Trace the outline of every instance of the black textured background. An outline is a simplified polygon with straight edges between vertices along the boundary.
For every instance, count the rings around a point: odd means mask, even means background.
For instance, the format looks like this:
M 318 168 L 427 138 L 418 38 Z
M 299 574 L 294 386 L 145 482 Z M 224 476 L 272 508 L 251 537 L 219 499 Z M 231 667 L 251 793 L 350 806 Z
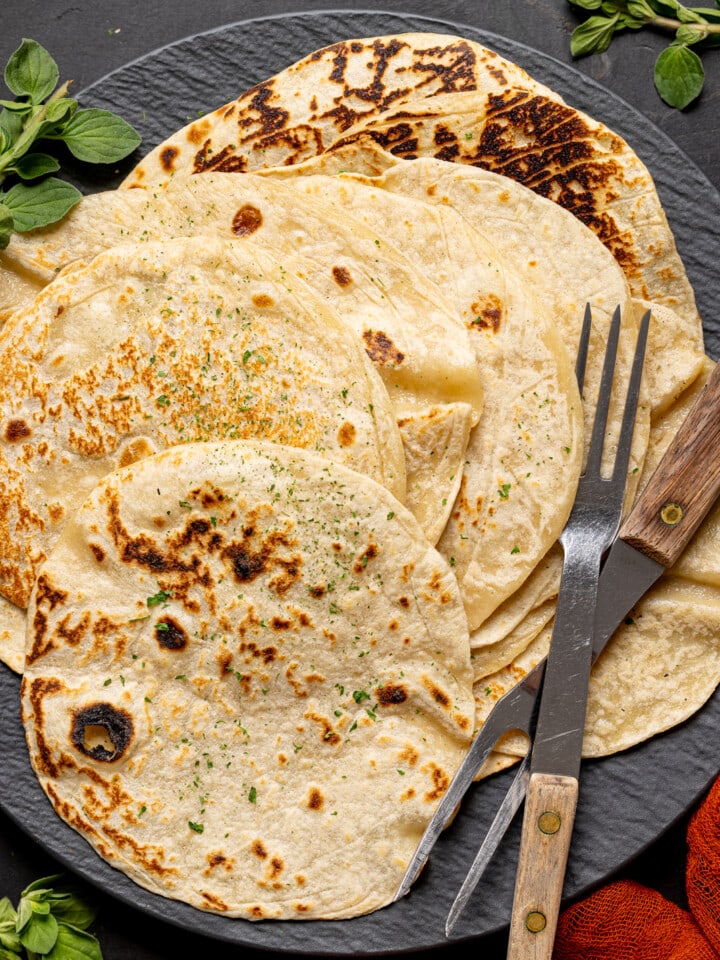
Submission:
M 618 37 L 606 54 L 571 63 L 568 36 L 579 19 L 565 0 L 477 0 L 473 2 L 383 3 L 381 9 L 464 25 L 526 45 L 554 59 L 542 59 L 543 80 L 561 91 L 567 100 L 609 122 L 618 105 L 606 92 L 623 97 L 634 108 L 612 125 L 632 143 L 657 177 L 673 213 L 679 217 L 684 255 L 697 285 L 706 324 L 710 331 L 718 314 L 713 277 L 717 267 L 718 231 L 720 52 L 706 54 L 707 88 L 698 105 L 682 113 L 664 106 L 652 88 L 652 63 L 666 38 L 648 31 Z M 690 803 L 719 763 L 714 705 L 694 730 L 677 732 L 680 754 L 672 747 L 670 769 L 663 738 L 638 760 L 639 779 L 634 785 L 624 756 L 603 763 L 618 773 L 596 773 L 591 764 L 584 783 L 598 777 L 603 794 L 585 817 L 593 845 L 583 848 L 581 860 L 611 865 L 602 874 L 634 877 L 684 905 L 683 870 L 685 855 L 683 797 Z M 117 2 L 5 0 L 0 16 L 0 64 L 26 35 L 43 42 L 58 60 L 63 78 L 73 78 L 75 94 L 114 70 L 166 44 L 238 21 L 300 11 L 337 10 L 338 3 L 231 2 L 220 0 L 121 0 Z M 296 58 L 295 37 L 263 47 L 261 32 L 259 46 L 246 51 L 225 48 L 221 35 L 210 39 L 210 50 L 222 50 L 223 76 L 204 83 L 202 73 L 193 80 L 193 104 L 179 105 L 173 95 L 179 82 L 167 53 L 156 56 L 157 100 L 148 106 L 143 88 L 145 65 L 140 63 L 94 88 L 98 98 L 121 96 L 123 114 L 143 129 L 148 148 L 157 129 L 176 109 L 175 127 L 199 109 L 209 109 Z M 251 940 L 256 949 L 230 946 L 176 928 L 176 916 L 168 923 L 132 908 L 133 893 L 123 902 L 99 895 L 100 915 L 96 928 L 107 960 L 157 960 L 184 952 L 255 958 L 292 948 L 311 955 L 334 953 L 332 942 L 315 939 L 311 923 L 285 941 L 282 925 L 275 926 L 272 941 Z M 381 911 L 382 937 L 350 934 L 337 951 L 343 955 L 395 953 L 443 958 L 459 955 L 458 945 L 424 948 L 441 940 L 417 933 L 427 918 L 414 919 L 406 902 L 396 914 Z M 15 899 L 25 883 L 62 866 L 0 812 L 0 893 Z M 25 826 L 45 837 L 45 812 L 26 791 L 26 775 L 13 736 L 0 735 L 0 807 L 13 810 Z M 507 874 L 481 886 L 459 935 L 468 936 L 474 929 L 473 909 L 492 916 L 494 903 L 507 880 Z M 475 944 L 489 960 L 504 956 L 504 932 L 484 936 Z M 54 853 L 75 863 L 74 837 L 67 849 L 60 826 L 56 835 L 47 838 Z M 4 675 L 0 686 L 6 718 L 16 712 L 12 678 Z M 579 86 L 563 67 L 570 65 L 599 85 Z M 258 59 L 271 65 L 265 74 L 257 75 Z M 227 84 L 227 96 L 217 98 L 218 83 Z M 502 924 L 501 896 L 493 928 Z M 629 791 L 632 823 L 624 819 Z M 455 872 L 450 857 L 447 880 L 452 884 Z M 335 17 L 332 28 L 342 31 L 343 17 Z M 663 134 L 654 138 L 648 119 Z M 447 879 L 437 867 L 435 884 Z M 429 914 L 438 906 L 426 897 Z M 92 861 L 82 872 L 92 877 Z M 536 66 L 531 50 L 527 68 Z

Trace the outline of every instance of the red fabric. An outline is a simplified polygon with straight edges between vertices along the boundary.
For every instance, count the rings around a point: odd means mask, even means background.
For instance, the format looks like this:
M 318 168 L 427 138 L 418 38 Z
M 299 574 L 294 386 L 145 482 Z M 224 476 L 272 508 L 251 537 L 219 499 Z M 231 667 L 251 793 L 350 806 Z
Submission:
M 687 833 L 688 849 L 686 872 L 686 889 L 689 907 L 711 944 L 720 954 L 720 778 L 718 778 L 704 801 L 690 820 Z
M 681 909 L 656 891 L 631 881 L 621 881 L 610 884 L 564 911 L 559 918 L 553 960 L 720 960 L 720 776 L 688 823 L 687 838 L 686 887 L 689 911 Z
M 564 911 L 559 920 L 552 960 L 719 960 L 717 954 L 690 913 L 680 908 L 655 891 L 632 881 L 619 881 L 605 887 Z

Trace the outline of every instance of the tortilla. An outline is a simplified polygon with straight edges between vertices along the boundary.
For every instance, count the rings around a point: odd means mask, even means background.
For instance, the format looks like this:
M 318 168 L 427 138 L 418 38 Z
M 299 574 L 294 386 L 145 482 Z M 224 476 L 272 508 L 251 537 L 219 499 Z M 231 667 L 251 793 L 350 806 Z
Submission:
M 467 624 L 452 570 L 426 541 L 413 517 L 387 490 L 370 479 L 306 451 L 271 444 L 231 441 L 177 446 L 105 477 L 68 524 L 39 574 L 30 607 L 28 657 L 22 684 L 22 713 L 34 768 L 56 811 L 88 840 L 100 855 L 145 888 L 205 910 L 252 919 L 335 919 L 370 912 L 390 902 L 426 825 L 468 747 L 473 714 Z
M 30 309 L 8 321 L 0 346 L 0 488 L 1 594 L 15 605 L 25 608 L 38 569 L 72 511 L 106 472 L 180 442 L 255 437 L 286 445 L 307 447 L 381 481 L 401 499 L 405 491 L 404 457 L 399 433 L 385 388 L 356 337 L 307 286 L 295 278 L 290 286 L 282 266 L 268 254 L 243 244 L 203 238 L 113 247 L 88 263 L 68 270 L 41 294 Z
M 384 148 L 405 159 L 429 157 L 480 167 L 509 177 L 570 211 L 593 231 L 621 265 L 634 297 L 666 305 L 682 317 L 684 334 L 695 347 L 703 346 L 702 326 L 692 289 L 650 173 L 626 141 L 600 122 L 550 96 L 524 87 L 484 93 L 459 93 L 401 105 L 351 129 L 337 141 L 336 148 L 368 136 Z
M 200 119 L 193 121 L 148 153 L 122 184 L 129 188 L 153 188 L 172 177 L 201 172 L 250 172 L 258 168 L 299 162 L 322 152 L 353 124 L 381 115 L 394 105 L 418 98 L 424 99 L 451 92 L 472 90 L 487 91 L 518 84 L 543 92 L 550 92 L 519 67 L 473 41 L 457 36 L 432 33 L 411 33 L 342 41 L 318 50 Z
M 250 244 L 267 243 L 280 252 L 288 274 L 304 276 L 329 299 L 362 339 L 380 370 L 395 406 L 409 469 L 409 503 L 433 543 L 443 536 L 442 552 L 455 566 L 470 618 L 474 626 L 522 582 L 558 536 L 568 514 L 582 456 L 581 411 L 570 358 L 552 326 L 541 299 L 514 275 L 513 265 L 451 208 L 412 201 L 391 192 L 368 191 L 353 179 L 306 176 L 286 180 L 272 176 L 211 174 L 174 181 L 155 198 L 142 190 L 87 198 L 60 227 L 12 243 L 10 253 L 18 262 L 51 272 L 97 243 L 114 243 L 122 236 L 148 236 L 191 230 L 231 232 L 239 210 L 255 209 L 256 228 L 245 239 Z M 582 316 L 574 300 L 557 308 L 576 331 Z M 468 506 L 461 509 L 463 527 L 450 542 L 446 528 L 459 502 Z M 498 490 L 504 495 L 506 483 L 512 486 L 512 511 L 497 509 Z M 515 552 L 506 547 L 509 523 L 513 529 Z M 517 423 L 525 424 L 520 442 Z M 534 459 L 528 477 L 528 454 Z
M 628 143 L 606 126 L 565 103 L 560 96 L 493 51 L 462 38 L 422 33 L 344 41 L 316 52 L 215 111 L 183 128 L 148 154 L 124 182 L 125 187 L 155 187 L 174 176 L 213 171 L 239 172 L 293 165 L 366 135 L 396 154 L 408 159 L 424 156 L 483 167 L 504 174 L 570 210 L 598 235 L 624 269 L 634 297 L 668 305 L 681 317 L 686 336 L 697 347 L 702 347 L 703 335 L 694 295 L 649 171 Z

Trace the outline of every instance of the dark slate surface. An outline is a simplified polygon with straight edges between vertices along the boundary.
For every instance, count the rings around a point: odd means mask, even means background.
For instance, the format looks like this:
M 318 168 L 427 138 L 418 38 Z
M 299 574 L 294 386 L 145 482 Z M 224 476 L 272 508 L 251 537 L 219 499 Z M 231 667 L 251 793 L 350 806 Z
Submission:
M 720 60 L 706 59 L 708 87 L 699 105 L 683 114 L 665 107 L 652 90 L 652 61 L 665 42 L 658 36 L 620 38 L 605 55 L 571 64 L 567 44 L 577 18 L 562 0 L 511 0 L 505 3 L 384 3 L 383 11 L 330 13 L 338 4 L 242 3 L 214 0 L 201 3 L 122 0 L 109 6 L 82 1 L 45 3 L 5 0 L 0 63 L 25 35 L 42 41 L 58 59 L 63 77 L 75 77 L 74 93 L 93 84 L 86 102 L 118 109 L 142 130 L 147 148 L 200 111 L 213 107 L 315 48 L 344 37 L 417 29 L 464 33 L 522 64 L 530 73 L 625 136 L 652 171 L 695 287 L 708 336 L 708 350 L 719 354 L 716 267 L 720 242 L 717 99 L 720 95 Z M 0 698 L 5 708 L 0 720 L 0 893 L 15 898 L 24 885 L 38 876 L 71 866 L 102 908 L 96 928 L 107 960 L 158 960 L 181 951 L 210 952 L 220 958 L 236 956 L 238 943 L 249 960 L 277 952 L 288 956 L 457 956 L 468 939 L 490 960 L 504 956 L 505 926 L 510 907 L 517 823 L 457 928 L 458 944 L 444 944 L 444 916 L 511 774 L 496 777 L 476 788 L 411 897 L 370 917 L 339 923 L 252 924 L 208 916 L 144 892 L 94 856 L 80 837 L 56 819 L 29 768 L 17 714 L 17 678 L 0 667 Z M 717 696 L 687 724 L 626 754 L 585 764 L 574 845 L 566 883 L 566 897 L 577 897 L 613 876 L 634 876 L 683 905 L 684 832 L 687 816 L 720 767 L 719 700 Z M 89 190 L 99 183 L 80 170 L 76 174 Z

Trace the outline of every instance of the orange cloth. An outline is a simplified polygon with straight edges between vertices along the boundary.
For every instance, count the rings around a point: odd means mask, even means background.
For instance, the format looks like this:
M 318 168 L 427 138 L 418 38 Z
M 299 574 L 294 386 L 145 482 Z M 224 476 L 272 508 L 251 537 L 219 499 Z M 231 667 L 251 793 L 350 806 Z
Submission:
M 686 871 L 686 890 L 690 909 L 715 950 L 720 954 L 720 778 L 718 778 L 704 801 L 691 819 L 687 830 L 688 851 Z
M 564 911 L 560 917 L 552 960 L 718 960 L 718 956 L 689 912 L 683 910 L 655 891 L 632 881 L 618 881 L 607 886 Z
M 559 918 L 553 960 L 720 960 L 720 776 L 690 820 L 687 832 L 688 853 L 686 867 L 686 883 L 689 911 L 676 906 L 658 892 L 633 881 L 625 880 L 612 883 L 565 910 Z

